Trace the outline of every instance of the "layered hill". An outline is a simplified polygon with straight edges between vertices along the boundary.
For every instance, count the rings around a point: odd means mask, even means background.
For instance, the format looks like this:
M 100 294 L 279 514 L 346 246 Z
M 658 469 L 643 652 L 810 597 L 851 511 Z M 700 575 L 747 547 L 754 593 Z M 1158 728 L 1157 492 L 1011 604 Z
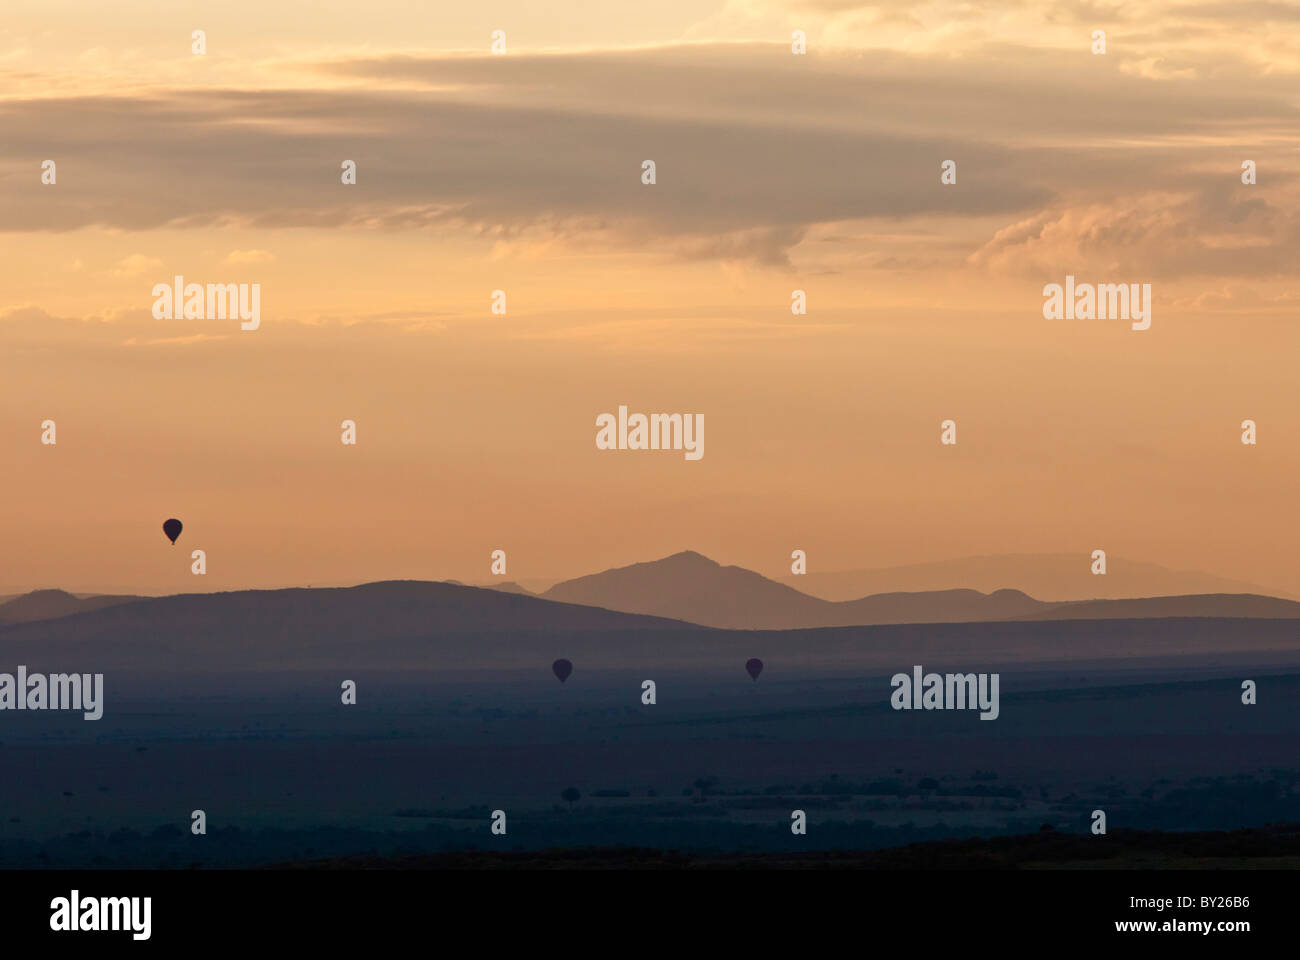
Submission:
M 596 636 L 602 645 L 615 639 L 636 646 L 644 635 L 678 632 L 704 633 L 702 628 L 682 622 L 546 601 L 533 597 L 441 582 L 387 581 L 346 588 L 243 591 L 148 598 L 45 620 L 0 625 L 0 663 L 83 671 L 123 667 L 135 669 L 306 669 L 347 665 L 356 670 L 426 666 L 521 667 L 547 655 L 546 664 L 565 654 L 566 640 Z
M 743 664 L 756 656 L 768 665 L 760 683 L 778 682 L 784 670 L 813 669 L 835 675 L 904 670 L 917 663 L 941 669 L 965 666 L 992 671 L 1015 663 L 1076 661 L 1128 663 L 1151 658 L 1223 658 L 1300 662 L 1300 632 L 1294 619 L 1189 617 L 902 624 L 781 630 L 721 630 L 671 620 L 446 583 L 391 581 L 348 588 L 251 591 L 150 598 L 47 620 L 0 625 L 0 673 L 24 664 L 33 672 L 103 672 L 110 690 L 120 690 L 156 674 L 198 673 L 211 678 L 231 672 L 270 677 L 287 672 L 328 672 L 340 679 L 364 674 L 527 673 L 560 689 L 549 667 L 559 657 L 570 659 L 576 667 L 565 688 L 581 685 L 588 670 L 626 670 L 633 690 L 646 678 L 664 677 L 673 670 L 718 669 L 750 683 Z
M 813 570 L 804 575 L 779 577 L 778 581 L 810 595 L 835 602 L 876 594 L 903 591 L 929 591 L 965 588 L 986 592 L 1012 586 L 1042 601 L 1061 602 L 1109 599 L 1220 594 L 1248 594 L 1300 599 L 1296 591 L 1190 570 L 1176 570 L 1115 555 L 1109 556 L 1106 576 L 1093 576 L 1088 553 L 997 554 L 862 570 L 832 571 Z
M 57 618 L 132 602 L 143 599 L 135 596 L 103 596 L 79 597 L 61 590 L 51 589 L 36 591 L 10 598 L 0 604 L 0 624 L 27 622 Z
M 640 563 L 562 582 L 540 595 L 547 599 L 603 607 L 612 610 L 673 618 L 724 629 L 789 629 L 886 624 L 979 622 L 1036 619 L 1095 619 L 1169 617 L 1300 618 L 1300 603 L 1266 596 L 1225 594 L 1075 602 L 1044 602 L 1017 590 L 999 589 L 986 594 L 972 589 L 884 593 L 841 602 L 817 598 L 738 566 L 724 566 L 696 552 L 686 551 L 655 561 Z
M 1196 595 L 1103 600 L 1050 604 L 1047 608 L 1017 619 L 1050 620 L 1151 618 L 1231 618 L 1300 619 L 1300 603 L 1274 597 L 1246 594 L 1206 594 Z

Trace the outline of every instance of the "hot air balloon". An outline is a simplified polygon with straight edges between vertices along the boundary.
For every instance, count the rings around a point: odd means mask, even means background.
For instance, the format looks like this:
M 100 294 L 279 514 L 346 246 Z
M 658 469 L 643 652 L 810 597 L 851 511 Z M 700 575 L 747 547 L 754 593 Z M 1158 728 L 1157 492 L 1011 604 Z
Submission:
M 166 535 L 174 545 L 181 533 L 183 528 L 182 522 L 174 517 L 165 521 L 163 525 L 163 530 Z
M 763 670 L 763 664 L 761 660 L 757 658 L 750 658 L 745 665 L 747 671 L 753 680 L 756 681 Z
M 573 669 L 572 663 L 566 659 L 558 659 L 553 664 L 553 671 L 558 679 L 563 682 L 569 677 Z

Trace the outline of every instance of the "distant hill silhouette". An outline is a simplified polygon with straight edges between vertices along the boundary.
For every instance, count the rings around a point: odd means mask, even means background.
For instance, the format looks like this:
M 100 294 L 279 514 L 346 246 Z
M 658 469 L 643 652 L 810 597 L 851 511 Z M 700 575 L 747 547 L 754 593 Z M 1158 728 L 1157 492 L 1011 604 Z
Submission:
M 78 597 L 58 589 L 37 590 L 0 603 L 0 624 L 27 622 L 57 618 L 136 601 L 142 598 L 134 596 L 102 596 Z
M 1252 594 L 1300 599 L 1300 593 L 1194 571 L 1175 570 L 1114 555 L 1108 557 L 1108 572 L 1105 576 L 1092 575 L 1089 551 L 1079 553 L 999 554 L 883 568 L 845 571 L 812 570 L 806 574 L 779 577 L 781 583 L 825 600 L 842 601 L 874 594 L 902 591 L 928 591 L 965 588 L 988 592 L 1002 588 L 1016 588 L 1040 600 L 1054 602 L 1203 594 Z
M 80 616 L 122 607 L 121 623 L 137 615 L 129 610 L 146 603 L 149 617 L 174 608 L 192 621 L 195 629 L 207 629 L 204 613 L 210 610 L 231 629 L 264 629 L 253 613 L 265 605 L 272 619 L 297 617 L 296 626 L 332 632 L 337 623 L 353 623 L 360 633 L 391 630 L 408 639 L 422 631 L 564 630 L 569 629 L 613 631 L 693 625 L 728 630 L 796 630 L 877 625 L 1160 618 L 1300 619 L 1300 602 L 1253 594 L 1212 594 L 1046 603 L 1017 590 L 1001 589 L 986 593 L 971 589 L 886 593 L 836 603 L 811 596 L 739 566 L 724 566 L 696 552 L 688 551 L 559 583 L 538 596 L 512 580 L 469 586 L 458 582 L 388 581 L 354 587 L 249 591 L 153 598 L 130 596 L 76 596 L 60 590 L 40 590 L 0 603 L 0 627 Z M 319 615 L 324 609 L 334 609 L 335 622 Z
M 515 581 L 507 581 L 503 582 L 490 582 L 479 584 L 483 588 L 529 596 L 535 596 L 535 593 Z
M 1266 596 L 1230 594 L 1200 595 L 1083 601 L 1074 603 L 1053 604 L 1049 608 L 1018 619 L 1047 620 L 1187 617 L 1214 617 L 1300 619 L 1300 602 Z
M 738 566 L 723 566 L 696 552 L 686 551 L 656 561 L 640 563 L 562 582 L 541 595 L 547 599 L 604 607 L 608 609 L 667 617 L 725 629 L 781 629 L 882 624 L 945 623 L 1039 619 L 1167 617 L 1171 616 L 1300 618 L 1300 603 L 1263 596 L 1215 595 L 1074 603 L 1045 603 L 1016 590 L 1000 589 L 987 594 L 971 589 L 889 593 L 836 602 L 822 600 Z
M 562 582 L 541 594 L 546 599 L 599 606 L 627 612 L 670 617 L 713 627 L 739 629 L 782 629 L 888 623 L 949 622 L 1011 619 L 1038 611 L 1045 606 L 1019 591 L 1005 590 L 986 595 L 970 589 L 924 593 L 898 593 L 835 603 L 816 598 L 738 566 L 724 566 L 691 550 L 655 561 L 640 563 Z
M 347 588 L 301 589 L 194 594 L 147 598 L 48 620 L 0 624 L 0 648 L 6 661 L 49 664 L 56 654 L 64 666 L 86 671 L 98 664 L 169 670 L 191 668 L 274 669 L 349 664 L 358 669 L 398 666 L 490 666 L 504 654 L 503 668 L 527 667 L 536 650 L 551 650 L 545 665 L 564 653 L 564 640 L 586 635 L 618 636 L 635 645 L 638 632 L 701 631 L 700 627 L 671 620 L 634 615 L 443 582 L 387 581 Z M 521 657 L 512 653 L 522 646 L 530 651 Z
M 580 685 L 586 670 L 635 669 L 635 677 L 651 676 L 644 671 L 675 668 L 722 667 L 746 679 L 742 665 L 753 656 L 767 665 L 759 687 L 789 669 L 807 668 L 839 673 L 875 669 L 894 671 L 918 663 L 947 667 L 974 664 L 986 669 L 1016 662 L 1131 660 L 1138 657 L 1300 654 L 1300 634 L 1293 619 L 1189 618 L 938 623 L 787 630 L 718 630 L 673 620 L 440 582 L 390 581 L 353 587 L 195 594 L 143 599 L 48 620 L 0 624 L 0 655 L 6 665 L 26 664 L 31 671 L 106 671 L 121 685 L 149 672 L 401 671 L 422 670 L 535 671 L 548 683 L 556 683 L 549 669 L 555 658 L 569 658 L 576 668 L 566 687 Z

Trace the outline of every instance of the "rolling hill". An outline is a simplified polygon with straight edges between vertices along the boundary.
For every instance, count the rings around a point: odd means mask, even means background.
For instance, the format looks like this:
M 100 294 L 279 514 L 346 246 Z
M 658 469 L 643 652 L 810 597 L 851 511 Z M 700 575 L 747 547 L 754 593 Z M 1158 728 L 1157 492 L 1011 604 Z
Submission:
M 644 633 L 704 632 L 701 627 L 676 621 L 553 602 L 516 594 L 440 582 L 387 581 L 346 588 L 271 590 L 179 595 L 143 599 L 45 620 L 0 624 L 0 655 L 6 663 L 24 663 L 36 670 L 41 664 L 82 671 L 115 667 L 163 671 L 193 669 L 265 670 L 347 666 L 357 670 L 425 666 L 515 667 L 535 661 L 541 651 L 555 647 L 546 664 L 564 654 L 566 640 L 597 635 L 603 645 L 615 638 L 635 644 Z
M 769 664 L 761 682 L 768 683 L 783 670 L 814 669 L 841 676 L 869 670 L 894 671 L 918 663 L 944 668 L 967 665 L 989 670 L 1019 662 L 1102 661 L 1133 662 L 1142 658 L 1244 657 L 1300 658 L 1300 634 L 1293 619 L 1189 617 L 907 624 L 782 630 L 721 630 L 665 619 L 439 582 L 389 581 L 348 588 L 249 591 L 150 598 L 47 620 L 0 625 L 0 673 L 24 663 L 30 671 L 104 672 L 111 689 L 122 689 L 157 674 L 275 674 L 324 671 L 344 677 L 365 673 L 536 672 L 540 682 L 556 684 L 549 667 L 556 658 L 570 658 L 576 670 L 566 686 L 580 685 L 587 670 L 633 670 L 629 682 L 675 669 L 721 669 L 744 677 L 744 661 L 757 656 Z
M 886 593 L 844 601 L 826 601 L 738 566 L 726 566 L 688 550 L 656 561 L 640 563 L 562 582 L 540 595 L 547 599 L 603 607 L 612 610 L 673 618 L 724 629 L 789 629 L 888 624 L 981 622 L 1038 619 L 1099 619 L 1165 617 L 1300 618 L 1300 603 L 1265 596 L 1226 594 L 1073 602 L 1043 602 L 1016 590 L 1000 589 L 987 594 L 971 589 Z
M 1012 586 L 1042 601 L 1061 602 L 1147 597 L 1216 594 L 1254 594 L 1300 599 L 1295 591 L 1191 570 L 1175 570 L 1114 555 L 1109 557 L 1106 576 L 1092 576 L 1088 551 L 1071 553 L 997 554 L 872 569 L 840 571 L 812 571 L 803 575 L 778 577 L 778 581 L 808 594 L 831 601 L 849 600 L 873 594 L 903 591 L 927 591 L 968 588 L 986 592 Z
M 102 596 L 78 597 L 61 590 L 51 589 L 34 591 L 14 597 L 0 604 L 0 624 L 27 622 L 57 618 L 136 601 L 143 598 L 132 596 Z

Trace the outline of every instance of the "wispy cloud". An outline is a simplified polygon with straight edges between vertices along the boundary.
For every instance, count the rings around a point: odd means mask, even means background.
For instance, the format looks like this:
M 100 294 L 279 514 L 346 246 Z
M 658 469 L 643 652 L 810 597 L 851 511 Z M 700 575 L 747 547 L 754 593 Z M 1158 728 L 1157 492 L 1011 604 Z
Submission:
M 224 263 L 231 265 L 245 265 L 268 264 L 276 261 L 276 256 L 269 251 L 258 249 L 251 250 L 233 250 L 226 256 Z
M 120 260 L 110 272 L 112 276 L 119 278 L 134 278 L 159 269 L 162 265 L 162 260 L 141 254 L 133 254 Z
M 133 337 L 123 341 L 123 346 L 188 345 L 227 339 L 226 335 L 200 334 L 173 337 L 142 339 Z

